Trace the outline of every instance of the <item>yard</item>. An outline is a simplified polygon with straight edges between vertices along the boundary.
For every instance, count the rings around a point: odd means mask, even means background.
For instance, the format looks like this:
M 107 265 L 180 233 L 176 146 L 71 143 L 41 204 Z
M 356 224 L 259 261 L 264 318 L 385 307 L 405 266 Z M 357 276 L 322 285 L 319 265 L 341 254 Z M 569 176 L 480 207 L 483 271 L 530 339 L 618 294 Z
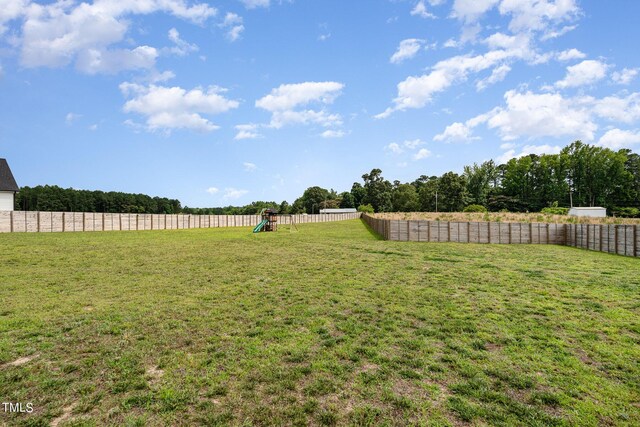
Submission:
M 640 262 L 636 259 L 559 246 L 392 242 L 378 240 L 360 220 L 298 226 L 300 231 L 252 234 L 250 228 L 204 229 L 132 232 L 0 234 L 0 401 L 33 405 L 33 413 L 0 413 L 0 425 L 290 425 L 541 425 L 640 425 Z

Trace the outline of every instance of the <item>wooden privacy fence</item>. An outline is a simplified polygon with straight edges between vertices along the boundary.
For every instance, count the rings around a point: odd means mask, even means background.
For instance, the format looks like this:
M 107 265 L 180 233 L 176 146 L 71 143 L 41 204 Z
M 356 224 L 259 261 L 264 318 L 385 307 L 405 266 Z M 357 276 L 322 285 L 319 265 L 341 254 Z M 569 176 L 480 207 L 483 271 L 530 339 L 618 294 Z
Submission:
M 13 211 L 11 212 L 0 212 L 0 232 L 65 232 L 98 231 L 153 230 L 228 227 L 255 227 L 262 218 L 258 215 L 202 215 L 111 213 L 62 212 Z M 279 224 L 290 224 L 292 219 L 298 224 L 337 221 L 360 218 L 361 213 L 347 213 L 343 214 L 327 214 L 279 216 Z
M 516 223 L 482 222 L 468 222 L 379 219 L 364 213 L 363 218 L 370 227 L 386 240 L 399 241 L 478 243 L 519 244 L 557 244 L 636 257 L 640 256 L 640 225 L 578 224 Z

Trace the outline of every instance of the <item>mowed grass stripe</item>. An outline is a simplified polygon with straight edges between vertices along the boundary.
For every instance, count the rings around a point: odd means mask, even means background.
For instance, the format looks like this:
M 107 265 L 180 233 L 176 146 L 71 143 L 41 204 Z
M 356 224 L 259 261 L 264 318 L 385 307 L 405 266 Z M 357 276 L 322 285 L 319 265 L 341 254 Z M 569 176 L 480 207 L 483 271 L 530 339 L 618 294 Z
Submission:
M 252 234 L 250 228 L 60 234 L 1 234 L 2 254 L 0 285 L 0 398 L 7 402 L 33 402 L 33 414 L 1 414 L 4 424 L 46 425 L 58 417 L 61 425 L 406 425 L 457 425 L 469 422 L 499 425 L 640 425 L 640 312 L 640 264 L 634 259 L 558 246 L 390 242 L 379 240 L 360 220 L 299 226 L 300 231 Z M 16 365 L 11 363 L 28 356 L 38 356 Z

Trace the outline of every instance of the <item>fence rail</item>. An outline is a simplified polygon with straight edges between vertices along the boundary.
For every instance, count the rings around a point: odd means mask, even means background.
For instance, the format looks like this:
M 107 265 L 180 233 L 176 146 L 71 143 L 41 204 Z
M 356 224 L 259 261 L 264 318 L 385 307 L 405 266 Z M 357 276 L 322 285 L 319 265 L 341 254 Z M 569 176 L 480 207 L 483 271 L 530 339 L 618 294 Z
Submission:
M 564 224 L 531 223 L 466 222 L 380 219 L 364 214 L 363 218 L 370 227 L 386 240 L 397 241 L 444 242 L 512 244 L 558 244 L 634 257 L 640 256 L 640 226 L 636 225 Z
M 0 212 L 0 232 L 69 232 L 147 230 L 157 230 L 224 227 L 255 227 L 261 220 L 260 215 L 203 215 L 108 213 L 72 212 L 10 211 Z M 284 215 L 279 217 L 280 224 L 290 224 L 292 218 L 297 224 L 323 222 L 329 222 L 360 218 L 361 213 L 344 213 L 345 214 Z

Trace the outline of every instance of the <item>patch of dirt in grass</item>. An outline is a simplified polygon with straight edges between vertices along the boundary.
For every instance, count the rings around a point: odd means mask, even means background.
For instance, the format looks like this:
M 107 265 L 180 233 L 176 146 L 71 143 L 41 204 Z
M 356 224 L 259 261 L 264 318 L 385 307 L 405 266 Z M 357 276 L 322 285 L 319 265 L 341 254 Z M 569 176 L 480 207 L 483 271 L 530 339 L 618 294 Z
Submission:
M 162 378 L 164 374 L 164 370 L 160 369 L 157 367 L 153 366 L 149 366 L 146 370 L 146 374 L 150 381 L 150 384 L 154 385 L 155 384 Z
M 71 417 L 71 415 L 72 411 L 76 405 L 76 403 L 72 403 L 72 404 L 63 408 L 63 413 L 58 417 L 52 420 L 50 424 L 51 427 L 56 427 L 62 422 L 66 420 Z
M 494 352 L 498 351 L 502 349 L 502 345 L 493 343 L 486 343 L 485 346 L 486 350 L 490 352 Z
M 18 358 L 12 362 L 7 363 L 1 367 L 11 366 L 15 367 L 23 365 L 33 360 L 39 356 L 38 354 L 34 354 L 32 355 Z
M 600 368 L 602 365 L 598 362 L 594 360 L 589 356 L 585 350 L 579 347 L 574 349 L 574 354 L 580 361 L 586 365 L 588 365 L 596 368 Z
M 379 369 L 379 366 L 375 364 L 371 363 L 365 363 L 358 369 L 355 372 L 356 375 L 360 373 L 365 372 L 373 371 Z

